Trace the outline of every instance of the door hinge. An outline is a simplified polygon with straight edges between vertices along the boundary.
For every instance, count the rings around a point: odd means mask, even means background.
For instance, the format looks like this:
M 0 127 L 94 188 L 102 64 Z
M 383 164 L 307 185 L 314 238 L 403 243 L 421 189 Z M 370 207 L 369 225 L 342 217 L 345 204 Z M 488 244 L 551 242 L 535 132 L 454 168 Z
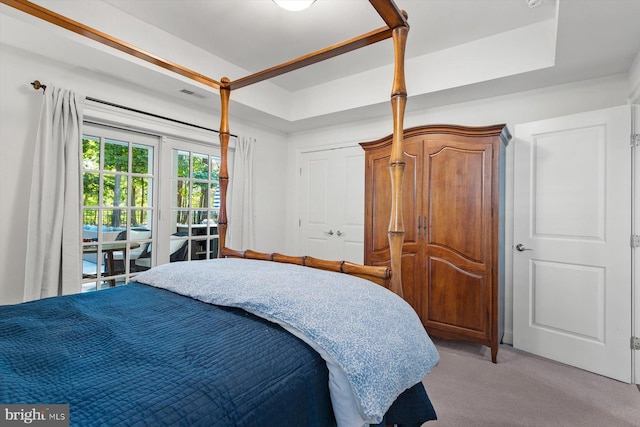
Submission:
M 631 235 L 630 238 L 630 245 L 632 248 L 636 248 L 640 247 L 640 235 Z
M 632 147 L 636 147 L 640 146 L 640 134 L 631 134 L 630 137 L 630 144 Z
M 634 350 L 640 350 L 640 338 L 638 337 L 631 337 L 631 349 Z

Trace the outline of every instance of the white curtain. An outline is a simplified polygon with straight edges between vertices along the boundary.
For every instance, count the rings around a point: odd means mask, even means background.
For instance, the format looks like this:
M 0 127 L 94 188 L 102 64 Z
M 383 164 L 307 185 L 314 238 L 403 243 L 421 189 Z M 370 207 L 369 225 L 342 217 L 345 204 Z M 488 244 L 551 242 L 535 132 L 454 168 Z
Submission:
M 231 200 L 231 207 L 229 215 L 229 242 L 227 246 L 234 249 L 241 250 L 255 248 L 253 209 L 253 156 L 256 139 L 248 137 L 238 138 L 234 158 L 233 176 L 231 178 L 231 187 L 232 191 Z
M 44 94 L 35 148 L 31 189 L 29 203 L 26 259 L 24 300 L 28 301 L 46 297 L 79 292 L 81 288 L 81 275 L 82 263 L 80 254 L 81 238 L 81 204 L 80 198 L 81 190 L 80 148 L 81 132 L 84 97 L 67 90 L 48 85 Z

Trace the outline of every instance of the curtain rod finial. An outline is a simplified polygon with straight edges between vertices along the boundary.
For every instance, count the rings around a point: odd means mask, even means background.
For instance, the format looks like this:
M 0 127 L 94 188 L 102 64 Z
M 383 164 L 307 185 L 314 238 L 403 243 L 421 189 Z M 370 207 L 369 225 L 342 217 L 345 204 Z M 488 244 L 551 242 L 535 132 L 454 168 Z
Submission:
M 31 84 L 35 90 L 43 89 L 43 91 L 46 90 L 46 85 L 41 84 L 39 80 L 34 80 Z

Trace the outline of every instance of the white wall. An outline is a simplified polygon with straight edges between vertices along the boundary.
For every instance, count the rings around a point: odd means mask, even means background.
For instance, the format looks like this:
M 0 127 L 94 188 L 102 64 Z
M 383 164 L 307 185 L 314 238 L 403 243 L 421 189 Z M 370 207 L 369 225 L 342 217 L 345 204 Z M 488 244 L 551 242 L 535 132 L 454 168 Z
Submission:
M 191 107 L 177 98 L 160 97 L 154 93 L 83 68 L 67 65 L 0 43 L 0 183 L 0 305 L 22 302 L 26 248 L 24 243 L 27 230 L 28 194 L 30 188 L 33 153 L 42 95 L 28 84 L 36 78 L 42 82 L 72 89 L 85 95 L 211 128 L 216 129 L 221 118 L 214 112 L 215 105 L 211 109 Z M 255 173 L 256 249 L 267 251 L 284 251 L 285 245 L 284 235 L 285 194 L 279 186 L 286 179 L 286 169 L 282 163 L 286 153 L 286 137 L 282 134 L 239 121 L 231 115 L 230 120 L 231 133 L 241 136 L 251 136 L 257 138 Z
M 405 117 L 405 128 L 428 124 L 456 124 L 476 126 L 506 123 L 513 134 L 516 124 L 522 123 L 614 106 L 626 105 L 629 94 L 629 79 L 626 74 L 527 92 L 424 110 L 408 112 Z M 297 168 L 296 161 L 298 153 L 312 147 L 321 147 L 330 144 L 347 146 L 384 137 L 392 132 L 391 107 L 387 116 L 372 120 L 290 135 L 289 155 L 289 177 L 295 177 Z M 513 322 L 512 309 L 512 252 L 508 248 L 512 246 L 513 210 L 513 148 L 517 141 L 512 140 L 507 149 L 506 254 L 506 286 L 505 341 L 511 343 Z M 296 253 L 298 222 L 295 178 L 289 181 L 287 204 L 287 251 Z M 407 104 L 410 109 L 411 97 Z M 364 204 L 364 193 L 362 199 Z

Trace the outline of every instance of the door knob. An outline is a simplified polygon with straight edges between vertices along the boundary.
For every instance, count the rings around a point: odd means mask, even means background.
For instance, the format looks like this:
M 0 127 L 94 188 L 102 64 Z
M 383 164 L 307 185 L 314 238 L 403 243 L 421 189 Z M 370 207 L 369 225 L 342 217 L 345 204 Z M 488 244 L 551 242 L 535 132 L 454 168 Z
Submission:
M 331 230 L 327 231 L 329 232 L 323 232 L 323 234 L 330 236 L 331 236 L 335 233 Z
M 527 248 L 522 244 L 520 243 L 515 246 L 515 248 L 516 250 L 521 252 L 524 251 L 531 251 L 534 249 Z
M 344 235 L 346 233 L 344 233 L 339 230 L 336 232 L 336 233 L 338 237 L 340 237 Z

